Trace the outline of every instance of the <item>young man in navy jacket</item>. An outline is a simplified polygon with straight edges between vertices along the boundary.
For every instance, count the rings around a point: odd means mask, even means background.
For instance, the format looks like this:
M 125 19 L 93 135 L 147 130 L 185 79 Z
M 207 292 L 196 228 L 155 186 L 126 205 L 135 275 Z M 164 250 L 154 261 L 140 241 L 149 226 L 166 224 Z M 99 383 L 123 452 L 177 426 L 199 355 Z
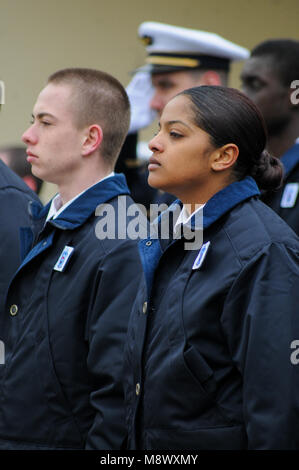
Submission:
M 30 229 L 23 231 L 22 246 L 24 258 L 10 285 L 6 302 L 6 313 L 0 320 L 1 339 L 5 345 L 5 364 L 0 366 L 0 385 L 2 399 L 0 409 L 0 449 L 119 449 L 124 436 L 122 377 L 123 341 L 126 333 L 128 316 L 134 299 L 141 271 L 136 241 L 131 239 L 126 230 L 130 221 L 126 208 L 133 205 L 124 176 L 113 172 L 116 160 L 129 126 L 130 114 L 128 98 L 121 84 L 108 74 L 90 69 L 65 69 L 52 75 L 38 97 L 32 113 L 32 124 L 23 136 L 33 173 L 41 179 L 57 184 L 59 193 L 42 211 L 36 209 L 35 220 L 40 229 L 38 237 L 34 240 Z

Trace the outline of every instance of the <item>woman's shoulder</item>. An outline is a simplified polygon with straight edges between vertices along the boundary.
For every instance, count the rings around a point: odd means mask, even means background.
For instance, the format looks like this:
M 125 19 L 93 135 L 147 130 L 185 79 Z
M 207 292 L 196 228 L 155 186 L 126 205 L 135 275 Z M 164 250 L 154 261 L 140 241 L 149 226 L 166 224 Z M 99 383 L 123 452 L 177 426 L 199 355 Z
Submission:
M 232 247 L 238 256 L 245 262 L 260 252 L 265 250 L 265 247 L 274 244 L 280 244 L 293 250 L 299 252 L 299 239 L 293 230 L 270 208 L 257 198 L 253 198 L 244 202 L 231 210 L 222 227 Z

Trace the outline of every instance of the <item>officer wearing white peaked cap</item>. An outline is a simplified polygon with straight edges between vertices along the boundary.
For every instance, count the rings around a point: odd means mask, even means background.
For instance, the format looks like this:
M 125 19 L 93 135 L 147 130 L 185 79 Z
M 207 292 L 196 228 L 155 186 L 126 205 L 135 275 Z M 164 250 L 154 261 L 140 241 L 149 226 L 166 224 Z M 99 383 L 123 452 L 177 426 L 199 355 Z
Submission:
M 146 48 L 147 56 L 145 60 L 146 64 L 137 69 L 126 90 L 131 104 L 131 121 L 129 134 L 118 161 L 119 170 L 126 174 L 129 186 L 136 201 L 145 204 L 143 194 L 148 194 L 151 201 L 155 201 L 146 182 L 140 182 L 136 174 L 131 178 L 132 168 L 126 166 L 128 162 L 137 162 L 139 158 L 146 161 L 148 154 L 141 155 L 138 149 L 141 143 L 137 144 L 137 132 L 152 123 L 157 115 L 160 115 L 164 107 L 173 96 L 187 88 L 204 85 L 227 85 L 230 62 L 244 60 L 249 57 L 250 51 L 214 33 L 175 26 L 158 22 L 142 22 L 138 29 L 138 35 Z M 137 148 L 137 155 L 133 156 L 131 141 Z

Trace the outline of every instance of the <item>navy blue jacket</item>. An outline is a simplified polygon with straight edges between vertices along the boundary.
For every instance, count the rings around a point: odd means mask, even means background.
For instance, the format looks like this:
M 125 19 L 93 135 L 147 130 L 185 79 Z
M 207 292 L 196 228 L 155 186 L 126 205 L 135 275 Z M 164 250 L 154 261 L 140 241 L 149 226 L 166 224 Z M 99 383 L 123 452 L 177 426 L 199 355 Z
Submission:
M 299 360 L 291 361 L 295 339 L 299 342 L 298 291 L 299 269 L 298 263 L 299 245 L 297 236 L 272 210 L 258 199 L 259 191 L 253 179 L 249 177 L 239 182 L 233 183 L 212 197 L 203 208 L 203 250 L 184 250 L 185 239 L 171 240 L 150 239 L 139 242 L 145 278 L 141 283 L 129 322 L 127 342 L 125 350 L 125 387 L 128 448 L 156 450 L 245 449 L 299 449 Z
M 122 382 L 123 342 L 126 333 L 128 317 L 141 275 L 141 265 L 136 241 L 129 240 L 124 229 L 129 220 L 125 213 L 119 215 L 119 204 L 130 206 L 133 202 L 129 195 L 124 176 L 117 175 L 95 185 L 78 198 L 55 219 L 46 223 L 39 235 L 32 250 L 28 252 L 31 241 L 30 231 L 23 233 L 23 244 L 27 245 L 27 254 L 9 287 L 5 315 L 0 320 L 0 338 L 5 344 L 5 365 L 0 365 L 0 449 L 116 449 L 120 447 L 125 432 Z M 98 223 L 108 215 L 115 221 L 116 238 L 99 238 Z M 65 266 L 61 255 L 66 245 L 74 249 Z M 101 217 L 95 215 L 95 208 L 100 205 L 106 208 Z M 49 206 L 36 215 L 42 223 Z M 118 237 L 118 219 L 122 224 L 122 239 Z M 54 269 L 59 259 L 64 270 L 60 271 Z M 111 211 L 115 210 L 115 220 Z
M 262 200 L 283 218 L 299 236 L 299 143 L 297 143 L 281 157 L 285 172 L 283 184 L 279 190 L 275 191 L 269 191 L 262 195 Z
M 1 210 L 0 251 L 0 315 L 2 315 L 4 299 L 8 284 L 21 262 L 20 243 L 20 227 L 33 226 L 33 222 L 30 209 L 32 201 L 40 202 L 38 196 L 10 169 L 0 160 L 0 206 Z
M 115 171 L 124 174 L 133 200 L 138 204 L 142 204 L 148 211 L 150 208 L 150 204 L 154 202 L 157 191 L 147 183 L 148 175 L 147 165 L 143 162 L 139 161 L 137 157 L 137 143 L 138 137 L 137 133 L 129 133 L 125 140 L 116 164 Z

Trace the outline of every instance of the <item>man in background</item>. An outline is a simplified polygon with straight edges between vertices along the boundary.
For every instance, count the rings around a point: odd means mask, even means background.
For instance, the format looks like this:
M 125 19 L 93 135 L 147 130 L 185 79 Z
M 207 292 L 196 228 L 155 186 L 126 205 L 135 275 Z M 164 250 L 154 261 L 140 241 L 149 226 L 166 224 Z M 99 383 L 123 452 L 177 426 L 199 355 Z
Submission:
M 253 100 L 260 110 L 266 123 L 268 133 L 267 150 L 275 156 L 280 158 L 285 170 L 284 183 L 278 191 L 267 191 L 262 196 L 262 200 L 281 216 L 293 229 L 299 235 L 299 106 L 299 94 L 296 90 L 299 86 L 299 41 L 288 39 L 272 39 L 260 43 L 252 50 L 250 58 L 245 62 L 241 77 L 243 91 Z
M 10 168 L 18 175 L 20 176 L 27 185 L 29 187 L 35 192 L 39 194 L 42 184 L 42 180 L 41 180 L 31 173 L 31 166 L 27 160 L 26 149 L 21 146 L 7 146 L 0 148 L 0 159 Z
M 234 61 L 245 60 L 250 55 L 248 50 L 213 33 L 170 25 L 156 22 L 144 22 L 139 26 L 138 33 L 139 37 L 145 46 L 147 54 L 146 65 L 139 69 L 128 86 L 127 91 L 131 104 L 131 121 L 129 133 L 119 159 L 117 169 L 125 173 L 132 191 L 132 196 L 138 202 L 142 203 L 148 208 L 151 202 L 164 202 L 168 204 L 175 198 L 165 193 L 157 192 L 147 185 L 147 171 L 144 164 L 138 170 L 138 161 L 136 153 L 138 136 L 137 132 L 151 123 L 156 116 L 160 116 L 164 107 L 173 96 L 187 88 L 204 85 L 228 85 L 230 64 Z

